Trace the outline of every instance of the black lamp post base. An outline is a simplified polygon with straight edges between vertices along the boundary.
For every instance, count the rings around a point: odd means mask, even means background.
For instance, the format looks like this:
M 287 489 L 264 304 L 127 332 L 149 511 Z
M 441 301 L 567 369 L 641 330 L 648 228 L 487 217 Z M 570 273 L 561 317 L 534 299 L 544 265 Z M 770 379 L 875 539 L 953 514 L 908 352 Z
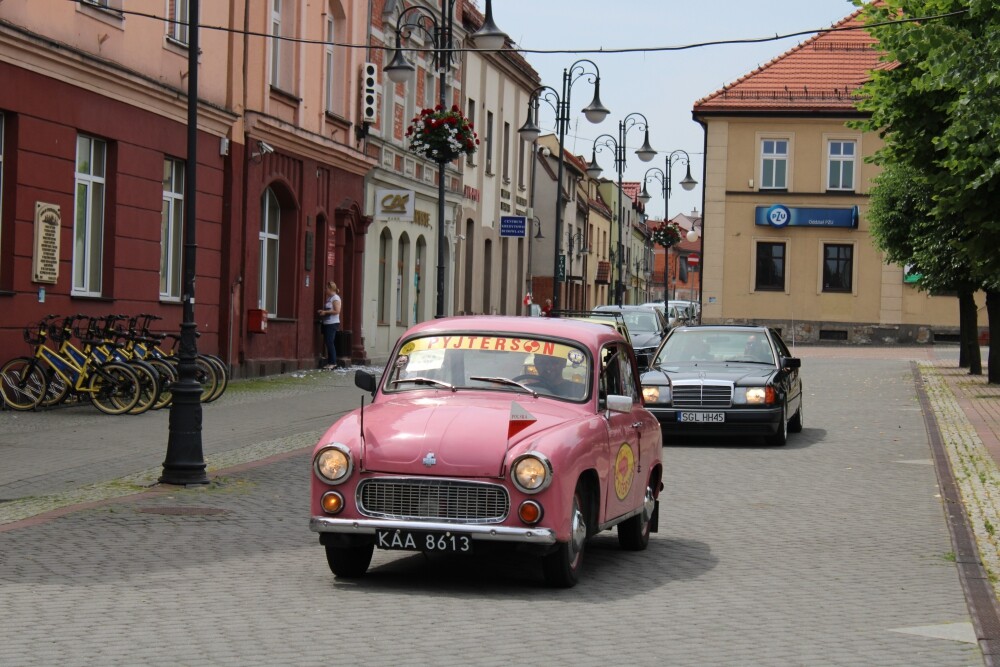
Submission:
M 170 410 L 168 448 L 161 476 L 158 481 L 164 484 L 184 485 L 209 483 L 202 450 L 202 406 L 200 402 L 201 388 L 197 382 L 186 382 L 182 381 L 172 387 L 173 401 Z

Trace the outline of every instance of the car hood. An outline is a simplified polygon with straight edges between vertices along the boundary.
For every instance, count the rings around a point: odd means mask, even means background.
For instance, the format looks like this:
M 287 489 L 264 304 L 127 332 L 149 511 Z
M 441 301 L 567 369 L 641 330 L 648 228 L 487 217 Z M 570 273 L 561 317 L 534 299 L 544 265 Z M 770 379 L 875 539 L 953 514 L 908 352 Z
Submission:
M 630 332 L 630 336 L 633 348 L 639 348 L 643 349 L 658 346 L 662 339 L 661 335 L 654 332 Z
M 466 392 L 450 393 L 446 399 L 425 396 L 416 398 L 416 392 L 408 392 L 409 396 L 379 401 L 364 409 L 364 446 L 362 464 L 365 470 L 390 474 L 410 474 L 467 477 L 496 477 L 503 473 L 507 451 L 569 421 L 580 417 L 580 406 L 547 399 L 537 399 L 525 394 L 509 394 L 509 398 L 497 399 L 498 392 L 481 393 Z M 511 430 L 512 402 L 521 407 L 516 412 L 527 413 L 528 420 L 517 422 Z M 509 433 L 523 426 L 509 438 Z
M 670 382 L 710 380 L 731 382 L 735 385 L 747 386 L 762 385 L 776 372 L 774 367 L 757 364 L 723 363 L 701 363 L 669 364 L 661 366 L 657 369 L 652 369 L 642 374 L 642 382 L 652 384 L 664 384 L 668 377 Z

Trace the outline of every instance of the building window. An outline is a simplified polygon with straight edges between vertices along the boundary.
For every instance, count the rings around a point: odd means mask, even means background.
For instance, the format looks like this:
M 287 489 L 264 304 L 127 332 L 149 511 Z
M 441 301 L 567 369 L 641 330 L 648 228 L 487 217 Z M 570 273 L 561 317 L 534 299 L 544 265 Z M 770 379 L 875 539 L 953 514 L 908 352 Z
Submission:
M 433 72 L 428 71 L 425 73 L 424 88 L 424 106 L 427 108 L 433 108 L 437 105 L 439 101 L 435 94 L 436 90 L 435 76 Z
M 503 129 L 502 166 L 502 177 L 505 184 L 510 182 L 510 130 L 511 128 L 509 122 L 504 122 Z
M 475 114 L 476 106 L 475 101 L 470 98 L 467 102 L 467 113 L 466 115 L 470 123 L 474 128 L 475 124 Z M 475 166 L 474 158 L 474 154 L 467 154 L 466 161 L 469 166 Z
M 526 146 L 526 142 L 520 139 L 517 141 L 518 147 L 518 186 L 519 190 L 525 190 L 525 166 Z
M 829 142 L 828 183 L 828 190 L 849 191 L 855 191 L 854 179 L 855 169 L 856 141 L 847 141 L 837 140 Z
M 485 140 L 486 150 L 485 156 L 486 160 L 486 174 L 493 174 L 492 160 L 493 156 L 493 132 L 494 116 L 493 112 L 489 111 L 487 113 L 486 142 Z
M 334 44 L 337 40 L 337 27 L 335 17 L 328 11 L 326 18 L 326 43 L 324 46 L 324 62 L 325 76 L 324 80 L 325 100 L 325 108 L 327 112 L 332 112 L 335 110 L 334 97 L 337 78 L 337 70 L 336 53 Z
M 853 245 L 847 244 L 824 244 L 823 287 L 823 292 L 852 292 L 853 256 Z
M 81 0 L 82 4 L 89 5 L 103 9 L 118 12 L 120 12 L 122 8 L 122 0 Z
M 160 298 L 167 300 L 179 300 L 181 293 L 181 279 L 184 208 L 184 161 L 168 158 L 164 160 L 163 177 L 163 192 L 161 224 L 160 273 Z
M 761 152 L 762 156 L 761 189 L 787 189 L 788 145 L 788 141 L 783 139 L 763 139 Z
M 785 287 L 786 247 L 785 243 L 777 242 L 757 242 L 757 250 L 755 280 L 755 291 L 783 291 Z
M 280 204 L 272 189 L 268 187 L 262 196 L 261 225 L 259 236 L 259 251 L 260 257 L 259 280 L 259 308 L 265 309 L 271 318 L 278 312 L 278 289 L 281 209 Z
M 272 0 L 270 42 L 271 52 L 271 86 L 286 92 L 292 92 L 294 75 L 294 49 L 295 43 L 288 38 L 294 37 L 294 3 L 287 0 Z
M 3 196 L 2 198 L 3 188 L 4 156 L 5 144 L 4 140 L 5 134 L 4 114 L 0 113 L 0 265 L 2 265 L 3 251 L 2 241 L 3 235 Z
M 168 30 L 168 37 L 174 41 L 186 45 L 189 43 L 189 0 L 168 0 L 167 6 Z
M 105 175 L 107 146 L 105 141 L 78 134 L 75 176 L 73 275 L 73 293 L 100 296 L 101 285 L 105 198 Z

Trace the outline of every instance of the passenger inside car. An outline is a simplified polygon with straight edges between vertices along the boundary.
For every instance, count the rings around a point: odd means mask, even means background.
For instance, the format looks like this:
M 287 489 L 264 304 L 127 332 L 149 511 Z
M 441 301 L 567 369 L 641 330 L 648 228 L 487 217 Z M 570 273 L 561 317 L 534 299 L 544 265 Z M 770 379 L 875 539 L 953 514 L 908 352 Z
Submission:
M 772 363 L 773 360 L 770 349 L 762 339 L 756 335 L 750 335 L 745 344 L 744 357 L 750 360 L 768 363 Z
M 538 354 L 534 354 L 534 364 L 543 387 L 549 390 L 550 394 L 568 398 L 580 398 L 584 395 L 586 387 L 581 383 L 571 381 L 564 378 L 564 372 L 567 362 L 567 358 Z

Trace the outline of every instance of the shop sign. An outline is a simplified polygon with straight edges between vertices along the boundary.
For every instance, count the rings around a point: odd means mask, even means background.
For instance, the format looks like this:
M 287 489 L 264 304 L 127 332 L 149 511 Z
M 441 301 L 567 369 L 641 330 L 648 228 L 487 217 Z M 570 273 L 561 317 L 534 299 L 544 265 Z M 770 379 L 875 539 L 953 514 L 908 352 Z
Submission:
M 755 208 L 755 225 L 778 228 L 791 227 L 811 227 L 844 228 L 856 229 L 858 225 L 859 211 L 857 206 L 846 208 L 822 208 L 790 207 L 780 204 L 775 204 L 771 206 L 759 206 Z

